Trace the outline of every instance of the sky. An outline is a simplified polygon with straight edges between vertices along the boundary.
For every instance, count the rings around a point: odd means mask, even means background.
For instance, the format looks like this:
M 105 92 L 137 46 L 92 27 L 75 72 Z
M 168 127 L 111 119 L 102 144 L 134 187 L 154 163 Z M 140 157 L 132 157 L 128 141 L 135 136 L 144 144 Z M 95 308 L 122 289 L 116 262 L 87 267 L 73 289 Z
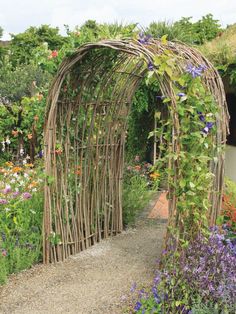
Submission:
M 3 39 L 10 39 L 9 33 L 17 34 L 24 31 L 31 26 L 38 26 L 42 24 L 47 24 L 60 27 L 63 34 L 64 24 L 69 25 L 72 30 L 76 25 L 81 26 L 86 20 L 91 19 L 101 22 L 114 22 L 127 23 L 132 22 L 139 23 L 140 27 L 144 27 L 155 21 L 167 21 L 172 22 L 181 18 L 192 16 L 194 21 L 209 13 L 213 14 L 214 18 L 218 19 L 223 26 L 236 22 L 236 0 L 147 0 L 0 0 L 0 25 L 4 30 L 4 34 Z

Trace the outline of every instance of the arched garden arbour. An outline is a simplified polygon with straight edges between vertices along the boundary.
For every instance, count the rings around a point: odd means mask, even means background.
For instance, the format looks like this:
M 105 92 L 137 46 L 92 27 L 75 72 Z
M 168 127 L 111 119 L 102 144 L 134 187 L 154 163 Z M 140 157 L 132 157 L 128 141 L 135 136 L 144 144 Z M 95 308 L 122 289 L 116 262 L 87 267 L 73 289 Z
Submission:
M 178 83 L 168 68 L 168 64 L 179 73 L 184 73 L 188 64 L 195 66 L 203 65 L 208 68 L 201 79 L 204 87 L 213 97 L 217 107 L 217 114 L 215 114 L 215 132 L 210 135 L 213 144 L 211 157 L 207 163 L 212 183 L 208 192 L 207 217 L 209 225 L 214 223 L 221 207 L 224 165 L 224 155 L 221 147 L 226 138 L 228 118 L 222 82 L 217 72 L 207 60 L 196 50 L 182 44 L 149 39 L 148 41 L 128 40 L 103 41 L 82 46 L 72 55 L 64 60 L 53 82 L 49 95 L 45 129 L 45 162 L 46 170 L 44 228 L 44 262 L 59 261 L 88 247 L 101 239 L 122 231 L 122 183 L 124 159 L 124 148 L 128 116 L 134 94 L 142 80 L 147 77 L 155 64 L 158 69 L 154 74 L 163 95 L 167 97 L 168 118 L 171 123 L 171 130 L 167 148 L 169 155 L 168 159 L 169 177 L 169 226 L 181 229 L 184 235 L 183 225 L 187 216 L 178 205 L 179 199 L 189 192 L 185 190 L 181 195 L 178 189 L 180 182 L 184 187 L 181 169 L 182 153 L 189 151 L 188 142 L 184 145 L 180 144 L 182 119 L 184 115 L 179 112 L 175 87 Z M 187 113 L 190 120 L 198 114 L 191 111 Z M 171 55 L 172 61 L 168 61 L 167 55 Z M 190 187 L 194 188 L 194 177 Z M 167 63 L 164 68 L 161 60 Z

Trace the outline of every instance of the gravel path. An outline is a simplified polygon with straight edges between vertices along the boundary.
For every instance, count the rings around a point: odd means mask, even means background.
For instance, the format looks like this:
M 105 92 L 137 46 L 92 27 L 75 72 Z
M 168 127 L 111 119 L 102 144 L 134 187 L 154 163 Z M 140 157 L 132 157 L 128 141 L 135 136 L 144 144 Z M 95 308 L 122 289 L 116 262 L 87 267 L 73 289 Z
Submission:
M 127 230 L 117 236 L 101 242 L 62 263 L 46 266 L 38 265 L 29 270 L 23 272 L 10 278 L 9 283 L 0 289 L 0 313 L 29 314 L 55 314 L 64 313 L 87 314 L 93 313 L 100 314 L 114 314 L 123 313 L 121 300 L 122 296 L 128 294 L 132 283 L 148 283 L 152 281 L 156 260 L 160 255 L 163 237 L 166 225 L 156 218 L 147 219 L 150 207 L 142 213 L 136 224 L 136 227 Z

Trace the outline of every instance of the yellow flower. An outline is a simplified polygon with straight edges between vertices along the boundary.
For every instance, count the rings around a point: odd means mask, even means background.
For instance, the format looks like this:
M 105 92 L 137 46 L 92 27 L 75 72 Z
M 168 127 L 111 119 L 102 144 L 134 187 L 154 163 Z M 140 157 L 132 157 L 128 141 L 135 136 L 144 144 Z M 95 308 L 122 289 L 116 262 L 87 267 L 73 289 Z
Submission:
M 150 174 L 150 179 L 151 177 L 154 181 L 155 180 L 160 177 L 160 174 L 156 172 Z
M 26 167 L 32 168 L 34 165 L 31 163 L 26 163 L 25 166 Z
M 6 162 L 5 165 L 9 167 L 13 167 L 13 163 L 11 162 Z

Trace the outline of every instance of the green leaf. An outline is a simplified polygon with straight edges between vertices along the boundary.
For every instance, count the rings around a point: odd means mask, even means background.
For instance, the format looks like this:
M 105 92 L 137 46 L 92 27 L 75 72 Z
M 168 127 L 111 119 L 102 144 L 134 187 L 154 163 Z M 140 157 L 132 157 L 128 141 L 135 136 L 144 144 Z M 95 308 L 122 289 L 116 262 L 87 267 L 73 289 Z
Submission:
M 189 182 L 189 186 L 192 188 L 195 188 L 195 184 L 193 182 Z
M 167 73 L 170 78 L 172 78 L 173 74 L 172 69 L 170 67 L 166 66 L 165 69 L 166 74 Z
M 180 187 L 183 188 L 186 186 L 186 181 L 183 179 L 182 178 L 179 182 Z
M 155 112 L 155 118 L 160 119 L 161 115 L 161 112 Z
M 161 42 L 163 45 L 167 45 L 168 41 L 167 40 L 168 34 L 164 35 L 161 37 Z

